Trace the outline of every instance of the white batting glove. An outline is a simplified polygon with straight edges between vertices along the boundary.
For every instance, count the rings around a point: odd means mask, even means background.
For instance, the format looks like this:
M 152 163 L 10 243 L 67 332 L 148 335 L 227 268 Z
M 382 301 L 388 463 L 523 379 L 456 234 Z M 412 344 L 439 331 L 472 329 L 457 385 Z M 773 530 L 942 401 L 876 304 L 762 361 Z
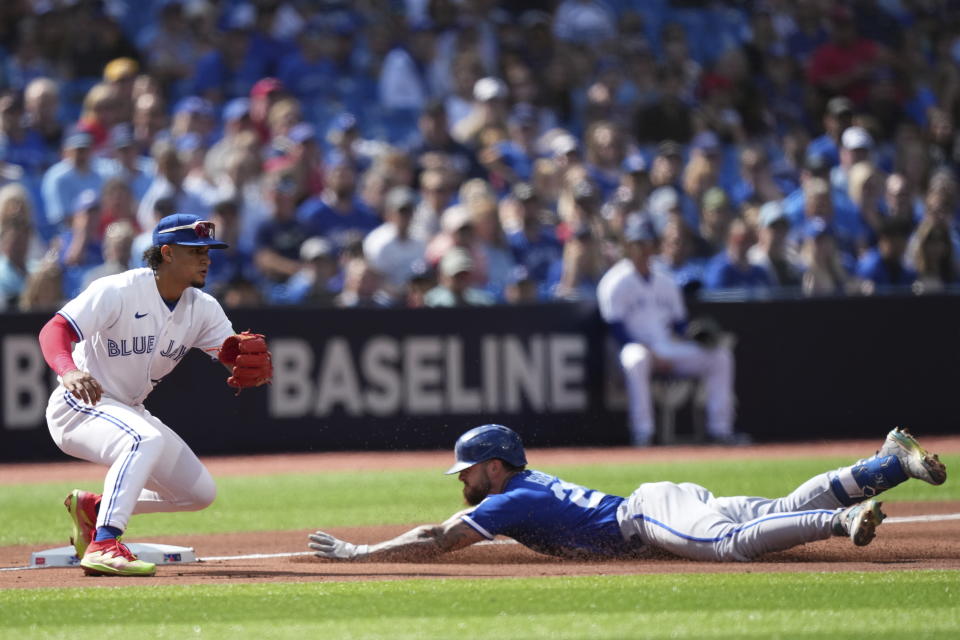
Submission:
M 367 555 L 369 552 L 369 545 L 357 545 L 338 539 L 331 535 L 321 531 L 317 531 L 309 536 L 310 542 L 307 546 L 314 550 L 317 557 L 333 559 L 341 559 L 345 560 L 354 559 Z

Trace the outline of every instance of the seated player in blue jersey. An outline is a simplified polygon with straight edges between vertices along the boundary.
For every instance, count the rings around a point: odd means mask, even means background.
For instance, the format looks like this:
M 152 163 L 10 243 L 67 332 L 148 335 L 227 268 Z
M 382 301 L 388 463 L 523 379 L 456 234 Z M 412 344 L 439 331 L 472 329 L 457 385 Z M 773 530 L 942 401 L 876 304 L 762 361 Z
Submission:
M 809 479 L 787 496 L 776 499 L 753 497 L 714 497 L 706 488 L 690 483 L 655 482 L 643 484 L 626 499 L 563 481 L 557 477 L 526 468 L 527 460 L 519 435 L 505 426 L 490 424 L 471 429 L 458 438 L 455 448 L 456 462 L 446 473 L 458 473 L 468 508 L 440 524 L 419 526 L 391 540 L 373 544 L 352 544 L 319 530 L 309 536 L 309 546 L 319 558 L 378 561 L 423 561 L 503 534 L 540 553 L 567 558 L 643 558 L 658 550 L 694 560 L 749 561 L 763 554 L 834 536 L 848 536 L 856 547 L 870 544 L 883 517 L 876 495 L 913 477 L 938 486 L 946 480 L 946 468 L 936 455 L 928 454 L 910 434 L 898 428 L 891 431 L 876 455 Z

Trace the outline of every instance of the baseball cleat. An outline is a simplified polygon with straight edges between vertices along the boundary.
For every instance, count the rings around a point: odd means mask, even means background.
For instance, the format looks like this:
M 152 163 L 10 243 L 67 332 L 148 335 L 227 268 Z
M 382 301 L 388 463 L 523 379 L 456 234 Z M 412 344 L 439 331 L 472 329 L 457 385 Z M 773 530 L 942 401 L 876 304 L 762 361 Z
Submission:
M 97 510 L 97 501 L 101 496 L 75 488 L 67 497 L 64 502 L 73 523 L 73 530 L 70 541 L 74 548 L 78 559 L 83 558 L 88 546 L 93 540 L 96 528 Z
M 871 499 L 849 507 L 838 513 L 838 522 L 843 532 L 848 535 L 855 546 L 866 546 L 874 539 L 877 527 L 886 517 L 880 509 L 882 503 L 875 499 Z
M 945 465 L 939 459 L 937 455 L 928 453 L 907 430 L 897 427 L 890 431 L 883 445 L 879 451 L 878 456 L 896 456 L 901 463 L 903 470 L 909 477 L 919 479 L 934 485 L 939 485 L 945 482 L 947 475 Z
M 137 559 L 119 539 L 108 539 L 110 540 L 96 541 L 92 542 L 80 562 L 85 574 L 90 575 L 121 576 L 146 577 L 153 576 L 156 571 L 156 565 Z

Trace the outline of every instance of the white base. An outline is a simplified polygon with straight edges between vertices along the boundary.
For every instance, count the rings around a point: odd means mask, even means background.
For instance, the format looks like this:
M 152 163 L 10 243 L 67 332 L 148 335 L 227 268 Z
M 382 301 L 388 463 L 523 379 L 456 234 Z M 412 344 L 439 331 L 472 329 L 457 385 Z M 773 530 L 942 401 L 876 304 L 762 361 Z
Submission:
M 159 565 L 178 564 L 198 562 L 193 548 L 187 547 L 154 543 L 130 543 L 125 545 L 141 560 Z M 32 553 L 30 566 L 34 568 L 74 566 L 79 564 L 73 545 L 44 550 Z

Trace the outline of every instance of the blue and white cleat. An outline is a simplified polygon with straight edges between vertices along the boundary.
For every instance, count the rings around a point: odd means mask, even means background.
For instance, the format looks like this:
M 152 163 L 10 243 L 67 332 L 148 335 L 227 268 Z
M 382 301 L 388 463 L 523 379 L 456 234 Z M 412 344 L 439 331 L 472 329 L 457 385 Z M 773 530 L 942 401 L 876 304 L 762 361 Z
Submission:
M 937 455 L 928 453 L 907 430 L 898 427 L 890 431 L 877 455 L 881 457 L 894 455 L 898 458 L 904 471 L 909 477 L 922 480 L 933 485 L 940 485 L 944 483 L 947 477 L 946 467 L 939 459 Z
M 876 529 L 886 516 L 880 511 L 881 502 L 875 499 L 868 500 L 848 507 L 837 514 L 837 522 L 840 535 L 848 535 L 855 546 L 866 546 L 873 540 L 876 534 Z

